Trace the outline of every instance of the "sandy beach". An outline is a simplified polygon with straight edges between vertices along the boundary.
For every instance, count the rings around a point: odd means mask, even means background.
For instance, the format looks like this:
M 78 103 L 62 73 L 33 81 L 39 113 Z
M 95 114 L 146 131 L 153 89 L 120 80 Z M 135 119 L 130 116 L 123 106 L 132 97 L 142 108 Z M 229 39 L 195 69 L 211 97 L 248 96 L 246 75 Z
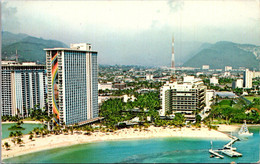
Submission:
M 218 126 L 218 130 L 223 132 L 227 132 L 236 131 L 240 129 L 242 125 L 233 125 L 219 124 L 220 125 L 216 125 Z
M 38 121 L 23 121 L 23 123 L 36 124 L 42 124 L 42 122 Z M 18 123 L 16 122 L 12 122 L 6 121 L 8 122 L 2 122 L 0 123 L 5 124 Z
M 4 159 L 25 154 L 54 148 L 79 144 L 96 142 L 114 140 L 118 140 L 141 139 L 149 138 L 166 137 L 174 137 L 197 138 L 205 138 L 216 139 L 229 140 L 230 138 L 225 133 L 218 131 L 214 130 L 210 130 L 207 128 L 203 127 L 199 129 L 191 128 L 183 127 L 185 128 L 177 128 L 167 127 L 167 128 L 151 126 L 145 130 L 144 129 L 141 131 L 138 129 L 131 128 L 118 130 L 114 132 L 98 132 L 92 133 L 89 137 L 88 135 L 80 134 L 74 133 L 72 136 L 71 134 L 65 135 L 65 134 L 45 136 L 46 137 L 33 138 L 34 141 L 29 140 L 29 135 L 24 135 L 22 139 L 24 143 L 21 147 L 17 144 L 15 145 L 11 142 L 11 138 L 9 138 L 2 140 L 2 146 L 6 141 L 11 145 L 10 150 L 6 150 L 2 147 L 2 159 Z M 226 129 L 223 126 L 222 129 Z

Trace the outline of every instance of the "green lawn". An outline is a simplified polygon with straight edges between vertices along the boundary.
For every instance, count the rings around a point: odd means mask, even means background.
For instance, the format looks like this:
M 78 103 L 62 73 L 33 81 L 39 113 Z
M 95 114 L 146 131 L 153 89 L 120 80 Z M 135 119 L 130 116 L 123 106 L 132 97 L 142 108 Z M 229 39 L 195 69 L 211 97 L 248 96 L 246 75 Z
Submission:
M 245 96 L 246 99 L 252 102 L 254 98 L 260 98 L 260 96 Z
M 229 105 L 230 107 L 231 103 L 232 100 L 228 100 L 230 99 L 226 100 L 222 100 L 219 104 L 220 105 Z

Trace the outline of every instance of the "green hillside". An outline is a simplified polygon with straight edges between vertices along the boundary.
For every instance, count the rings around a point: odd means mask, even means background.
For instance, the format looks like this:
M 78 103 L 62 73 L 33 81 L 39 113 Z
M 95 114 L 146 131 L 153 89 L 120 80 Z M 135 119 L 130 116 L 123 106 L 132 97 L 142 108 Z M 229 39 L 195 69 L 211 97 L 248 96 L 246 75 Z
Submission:
M 2 33 L 2 46 L 10 45 L 10 44 L 20 41 L 25 38 L 29 36 L 30 35 L 24 34 L 19 33 L 21 34 L 15 34 L 5 31 L 3 32 Z
M 217 68 L 223 68 L 226 66 L 231 66 L 234 68 L 244 67 L 252 69 L 254 68 L 258 68 L 259 63 L 257 59 L 260 55 L 260 46 L 251 45 L 247 44 L 238 44 L 230 42 L 221 41 L 216 43 L 212 45 L 207 48 L 203 49 L 185 63 L 184 62 L 183 66 L 198 67 L 202 68 L 202 65 L 210 65 L 210 68 L 216 69 Z
M 14 34 L 7 32 L 3 32 L 2 35 L 3 35 L 2 42 L 2 59 L 5 60 L 14 60 L 16 55 L 15 54 L 15 53 L 17 49 L 19 60 L 20 61 L 36 61 L 40 63 L 45 63 L 45 51 L 42 49 L 46 48 L 63 47 L 68 47 L 67 45 L 59 41 L 53 40 L 47 40 L 40 38 L 33 37 L 25 34 Z

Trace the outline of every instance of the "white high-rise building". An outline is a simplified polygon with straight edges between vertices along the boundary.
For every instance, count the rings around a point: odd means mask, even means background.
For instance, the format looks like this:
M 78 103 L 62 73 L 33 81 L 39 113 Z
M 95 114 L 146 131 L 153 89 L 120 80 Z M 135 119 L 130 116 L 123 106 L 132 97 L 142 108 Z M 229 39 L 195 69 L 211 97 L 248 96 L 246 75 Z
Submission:
M 65 123 L 67 125 L 71 125 L 77 123 L 81 124 L 81 123 L 94 118 L 98 117 L 98 100 L 97 57 L 97 51 L 91 50 L 91 45 L 86 43 L 82 43 L 78 44 L 71 44 L 71 48 L 49 48 L 45 49 L 46 53 L 46 65 L 47 69 L 48 89 L 48 105 L 50 114 L 55 114 L 55 122 L 59 124 Z
M 244 72 L 243 78 L 244 82 L 244 88 L 252 88 L 252 79 L 256 77 L 260 77 L 260 72 L 251 71 L 248 69 L 247 68 Z
M 175 114 L 173 113 L 182 113 L 186 117 L 187 121 L 191 121 L 195 120 L 195 116 L 194 112 L 198 109 L 201 110 L 205 107 L 206 86 L 203 85 L 203 81 L 192 81 L 194 82 L 190 82 L 179 84 L 176 82 L 171 83 L 167 83 L 162 87 L 160 92 L 162 103 L 162 108 L 159 112 L 160 116 L 173 115 Z
M 42 109 L 46 107 L 46 102 L 47 94 L 45 88 L 46 82 L 46 78 L 45 65 L 39 65 L 34 62 L 19 63 L 14 61 L 2 61 L 2 102 L 2 115 L 6 115 L 13 116 L 18 115 L 22 117 L 28 117 L 30 112 L 29 109 L 35 109 L 36 106 Z
M 252 72 L 248 69 L 247 68 L 244 72 L 243 80 L 244 82 L 244 86 L 243 84 L 244 88 L 252 88 L 252 80 L 253 76 L 252 78 Z

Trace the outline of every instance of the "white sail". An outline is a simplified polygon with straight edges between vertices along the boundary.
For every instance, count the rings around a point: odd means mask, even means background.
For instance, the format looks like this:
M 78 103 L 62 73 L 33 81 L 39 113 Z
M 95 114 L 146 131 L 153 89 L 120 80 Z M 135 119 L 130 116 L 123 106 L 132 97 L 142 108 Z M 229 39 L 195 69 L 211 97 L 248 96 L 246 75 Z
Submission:
M 240 135 L 248 136 L 252 136 L 253 134 L 254 133 L 250 133 L 246 125 L 246 121 L 242 126 L 238 133 Z

